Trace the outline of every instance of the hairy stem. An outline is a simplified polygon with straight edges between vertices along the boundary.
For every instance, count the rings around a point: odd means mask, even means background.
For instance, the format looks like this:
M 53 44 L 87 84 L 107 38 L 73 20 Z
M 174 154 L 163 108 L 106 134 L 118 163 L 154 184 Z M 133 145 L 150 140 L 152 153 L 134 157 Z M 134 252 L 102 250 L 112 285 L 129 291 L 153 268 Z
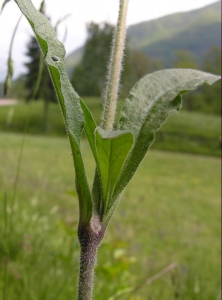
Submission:
M 101 226 L 98 216 L 93 216 L 93 217 L 89 225 L 82 228 L 79 228 L 79 232 L 78 232 L 81 250 L 80 255 L 80 268 L 79 281 L 78 300 L 91 300 L 92 298 L 93 291 L 94 269 L 96 264 L 97 256 L 97 251 L 100 243 L 104 235 L 104 231 Z
M 108 80 L 106 90 L 106 94 L 103 118 L 102 123 L 102 127 L 107 130 L 112 130 L 115 117 L 116 105 L 118 94 L 122 65 L 125 42 L 126 28 L 126 17 L 128 4 L 128 0 L 120 0 L 120 5 L 118 21 L 114 37 L 108 73 Z M 101 225 L 99 217 L 94 215 L 92 218 L 90 223 L 79 228 L 78 232 L 81 250 L 80 257 L 80 268 L 79 281 L 78 300 L 92 300 L 93 291 L 94 269 L 96 264 L 97 252 L 100 243 L 104 235 L 105 230 Z
M 115 116 L 116 106 L 119 88 L 121 75 L 122 66 L 124 50 L 125 45 L 126 27 L 126 19 L 128 4 L 128 0 L 120 0 L 120 6 L 117 26 L 114 35 L 110 61 L 108 68 L 108 80 L 105 93 L 105 103 L 102 123 L 102 127 L 106 130 L 112 130 L 113 128 Z

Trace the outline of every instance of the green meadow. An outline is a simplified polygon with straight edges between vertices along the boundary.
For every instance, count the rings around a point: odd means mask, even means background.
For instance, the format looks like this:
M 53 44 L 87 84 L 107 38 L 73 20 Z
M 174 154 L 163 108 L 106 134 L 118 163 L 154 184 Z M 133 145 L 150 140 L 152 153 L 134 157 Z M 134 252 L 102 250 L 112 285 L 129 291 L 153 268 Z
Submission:
M 221 156 L 221 151 L 220 139 L 221 131 L 221 123 L 220 116 L 203 114 L 194 112 L 187 112 L 182 109 L 180 113 L 172 115 L 156 135 L 156 140 L 153 146 L 154 149 L 166 150 L 176 152 L 191 153 L 214 156 Z M 29 104 L 20 101 L 18 105 L 0 107 L 0 131 L 10 132 L 23 133 L 28 119 L 29 119 L 28 133 L 36 135 L 55 136 L 65 136 L 65 130 L 58 104 L 51 103 L 49 107 L 47 132 L 44 131 L 44 105 L 42 101 L 34 101 Z M 83 99 L 89 108 L 98 125 L 101 121 L 102 104 L 101 99 L 91 97 Z M 123 105 L 123 100 L 120 100 L 117 114 Z
M 116 212 L 109 226 L 104 240 L 99 249 L 98 261 L 96 270 L 95 299 L 100 300 L 175 300 L 220 300 L 220 161 L 218 157 L 161 151 L 151 148 L 130 184 L 123 194 Z M 77 285 L 79 248 L 76 231 L 78 220 L 78 202 L 74 187 L 74 173 L 72 165 L 72 157 L 67 138 L 62 136 L 26 135 L 22 155 L 21 154 L 23 135 L 13 133 L 13 121 L 17 120 L 15 114 L 11 121 L 8 115 L 8 132 L 0 132 L 0 264 L 0 298 L 4 300 L 60 300 L 75 299 Z M 94 163 L 87 143 L 83 139 L 82 146 L 89 180 L 91 185 L 94 171 Z M 173 263 L 178 264 L 172 270 L 149 284 L 148 280 Z M 206 125 L 203 121 L 203 126 L 208 129 L 205 135 L 212 131 L 210 138 L 217 135 L 212 128 L 213 124 Z M 13 109 L 8 107 L 0 110 L 0 118 L 3 119 L 4 111 Z M 185 113 L 176 122 L 182 124 Z M 169 132 L 176 124 L 164 128 Z M 190 120 L 187 130 L 194 127 Z M 33 119 L 30 120 L 30 129 L 34 130 L 32 126 Z M 199 125 L 194 129 L 200 134 Z M 23 107 L 18 105 L 15 110 Z M 33 114 L 38 113 L 34 108 Z

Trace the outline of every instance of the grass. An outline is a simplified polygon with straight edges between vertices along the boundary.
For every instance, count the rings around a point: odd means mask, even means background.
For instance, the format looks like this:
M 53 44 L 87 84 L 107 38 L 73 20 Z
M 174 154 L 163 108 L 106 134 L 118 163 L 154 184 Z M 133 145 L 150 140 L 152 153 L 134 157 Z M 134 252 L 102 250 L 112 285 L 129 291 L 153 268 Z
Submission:
M 64 126 L 59 107 L 58 103 L 50 103 L 49 114 L 48 119 L 49 117 L 48 131 L 46 134 L 44 131 L 44 105 L 43 101 L 33 101 L 29 103 L 21 102 L 18 104 L 20 105 L 6 106 L 1 107 L 0 114 L 0 130 L 2 131 L 23 133 L 26 121 L 30 114 L 30 120 L 28 133 L 33 134 L 42 135 L 44 134 L 52 136 L 65 136 L 66 132 L 65 131 Z M 95 116 L 95 119 L 99 122 L 102 109 L 102 104 L 99 98 L 87 98 L 86 102 L 89 106 Z
M 187 112 L 182 110 L 179 114 L 172 115 L 156 135 L 156 141 L 152 148 L 157 149 L 178 152 L 193 153 L 206 155 L 217 156 L 221 155 L 220 135 L 221 121 L 219 116 L 209 115 Z M 30 114 L 30 120 L 28 132 L 29 134 L 53 136 L 65 136 L 65 130 L 58 104 L 50 104 L 49 114 L 48 131 L 44 133 L 43 108 L 43 103 L 39 100 L 28 105 L 22 102 L 20 105 L 7 107 L 1 107 L 0 112 L 0 131 L 23 133 L 27 119 Z M 102 104 L 100 98 L 84 98 L 85 102 L 92 112 L 98 125 L 101 119 Z M 124 101 L 120 101 L 118 111 L 122 106 Z
M 181 111 L 179 114 L 172 115 L 167 121 L 162 128 L 156 135 L 156 141 L 154 145 L 155 149 L 159 149 L 172 151 L 193 153 L 205 155 L 211 155 L 220 156 L 221 154 L 220 138 L 221 134 L 221 121 L 219 116 L 211 115 L 207 115 L 198 113 Z
M 107 234 L 99 250 L 95 295 L 95 299 L 100 300 L 127 299 L 126 289 L 134 287 L 172 263 L 176 262 L 179 266 L 150 285 L 143 284 L 139 290 L 128 299 L 135 300 L 153 299 L 167 300 L 171 299 L 200 300 L 219 299 L 220 280 L 220 162 L 218 158 L 171 153 L 151 150 L 145 158 L 136 175 L 125 192 L 108 229 Z M 0 292 L 3 300 L 46 300 L 55 299 L 60 300 L 75 299 L 77 281 L 79 248 L 76 233 L 78 218 L 78 208 L 74 185 L 74 174 L 70 149 L 66 138 L 56 137 L 27 136 L 25 144 L 14 209 L 11 232 L 9 226 L 12 213 L 11 206 L 13 188 L 22 135 L 1 133 L 0 164 L 0 231 Z M 84 139 L 83 149 L 90 181 L 92 181 L 94 164 L 88 146 Z

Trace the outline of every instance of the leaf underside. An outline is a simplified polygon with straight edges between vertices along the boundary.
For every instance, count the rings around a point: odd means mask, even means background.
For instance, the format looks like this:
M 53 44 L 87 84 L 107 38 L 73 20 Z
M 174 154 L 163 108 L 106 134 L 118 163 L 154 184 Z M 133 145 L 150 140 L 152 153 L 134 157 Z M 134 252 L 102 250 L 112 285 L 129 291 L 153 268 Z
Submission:
M 181 95 L 197 88 L 204 83 L 211 84 L 220 79 L 220 77 L 207 73 L 195 70 L 187 69 L 168 69 L 166 70 L 158 71 L 151 74 L 147 75 L 137 82 L 130 92 L 128 97 L 122 110 L 118 126 L 118 130 L 130 130 L 133 134 L 135 139 L 133 148 L 131 150 L 125 162 L 113 194 L 113 202 L 115 200 L 129 182 L 149 148 L 154 141 L 155 133 L 165 122 L 168 117 L 173 113 L 179 111 L 182 105 Z

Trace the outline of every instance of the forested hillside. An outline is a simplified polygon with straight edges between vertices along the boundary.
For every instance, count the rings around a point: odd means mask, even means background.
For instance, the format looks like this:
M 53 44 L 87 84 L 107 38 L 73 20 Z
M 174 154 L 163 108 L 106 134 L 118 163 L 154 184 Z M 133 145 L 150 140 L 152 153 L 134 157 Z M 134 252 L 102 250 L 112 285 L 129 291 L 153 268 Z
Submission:
M 178 50 L 183 49 L 189 51 L 196 60 L 197 63 L 200 64 L 204 56 L 212 46 L 221 46 L 221 17 L 220 13 L 221 9 L 221 4 L 220 1 L 200 9 L 195 10 L 183 13 L 177 13 L 153 20 L 133 25 L 128 28 L 128 38 L 131 49 L 139 50 L 148 56 L 157 58 L 162 63 L 164 67 L 170 67 L 172 63 L 175 54 Z M 69 73 L 77 65 L 81 58 L 83 47 L 76 50 L 67 57 L 67 66 Z

